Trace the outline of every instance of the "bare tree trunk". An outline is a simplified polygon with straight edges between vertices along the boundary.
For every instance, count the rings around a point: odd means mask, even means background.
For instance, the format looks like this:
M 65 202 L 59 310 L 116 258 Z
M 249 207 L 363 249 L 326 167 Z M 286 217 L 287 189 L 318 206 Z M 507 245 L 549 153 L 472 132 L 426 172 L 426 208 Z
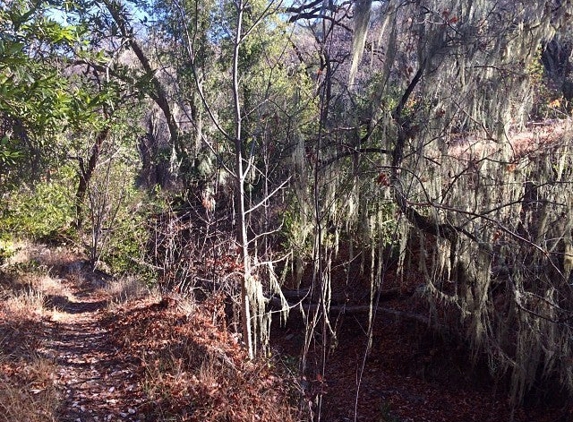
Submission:
M 243 274 L 241 286 L 241 319 L 243 338 L 248 350 L 251 359 L 255 356 L 256 339 L 253 339 L 252 318 L 250 310 L 253 289 L 251 284 L 255 282 L 252 276 L 251 259 L 248 247 L 247 222 L 247 211 L 245 201 L 245 179 L 249 169 L 244 169 L 244 161 L 242 133 L 242 114 L 239 93 L 239 52 L 242 39 L 242 30 L 244 7 L 243 0 L 237 0 L 236 4 L 237 12 L 236 33 L 235 33 L 232 69 L 235 130 L 234 137 L 237 202 L 237 229 L 241 250 L 243 269 Z
M 97 165 L 103 144 L 109 135 L 110 127 L 106 126 L 97 134 L 94 145 L 93 145 L 87 167 L 85 166 L 82 157 L 78 158 L 79 164 L 79 182 L 75 197 L 76 219 L 76 228 L 81 229 L 83 222 L 83 206 L 88 186 Z

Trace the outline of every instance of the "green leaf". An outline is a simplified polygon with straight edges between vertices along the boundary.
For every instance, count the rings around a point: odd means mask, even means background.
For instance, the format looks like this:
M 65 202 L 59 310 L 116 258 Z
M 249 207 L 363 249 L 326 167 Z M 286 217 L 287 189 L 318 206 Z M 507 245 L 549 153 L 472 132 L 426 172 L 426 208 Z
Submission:
M 15 55 L 19 53 L 22 53 L 24 48 L 24 44 L 19 42 L 15 42 L 8 46 L 7 53 L 10 55 Z

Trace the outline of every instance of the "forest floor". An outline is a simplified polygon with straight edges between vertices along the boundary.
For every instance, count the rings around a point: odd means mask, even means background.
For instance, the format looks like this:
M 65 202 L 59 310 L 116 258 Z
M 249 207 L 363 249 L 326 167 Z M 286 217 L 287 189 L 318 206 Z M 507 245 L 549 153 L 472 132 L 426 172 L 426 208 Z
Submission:
M 163 297 L 146 292 L 133 280 L 114 281 L 102 274 L 87 272 L 79 257 L 66 251 L 40 248 L 12 268 L 4 268 L 0 278 L 0 421 L 64 421 L 291 421 L 308 419 L 308 409 L 317 402 L 312 394 L 300 401 L 297 393 L 303 385 L 306 391 L 323 393 L 321 420 L 328 422 L 356 420 L 374 422 L 509 421 L 512 413 L 504 390 L 492 388 L 487 375 L 469 365 L 463 348 L 437 340 L 424 327 L 403 319 L 380 314 L 376 322 L 372 350 L 365 359 L 365 322 L 363 317 L 347 315 L 341 320 L 337 346 L 328 355 L 325 375 L 299 382 L 296 375 L 298 357 L 304 336 L 301 318 L 293 315 L 287 326 L 274 329 L 273 357 L 257 362 L 248 362 L 244 351 L 228 328 L 222 297 L 199 304 L 176 297 Z M 536 402 L 518 409 L 513 416 L 516 422 L 542 422 L 573 421 L 573 406 L 562 403 Z M 359 399 L 355 405 L 357 379 L 361 379 Z M 397 300 L 387 306 L 404 306 Z M 358 376 L 364 361 L 363 377 Z
M 573 403 L 554 391 L 539 395 L 528 395 L 521 406 L 515 407 L 510 404 L 508 382 L 491 379 L 487 362 L 473 360 L 466 344 L 432 330 L 423 322 L 430 314 L 426 300 L 411 293 L 419 282 L 416 277 L 398 282 L 390 274 L 385 289 L 392 292 L 399 283 L 404 292 L 384 300 L 374 320 L 371 346 L 367 354 L 367 314 L 349 312 L 332 321 L 338 327 L 336 346 L 326 355 L 325 374 L 310 378 L 311 390 L 323 392 L 322 420 L 329 422 L 363 421 L 370 422 L 573 422 Z M 273 345 L 284 355 L 296 356 L 303 347 L 304 324 L 300 315 L 293 315 L 285 327 L 275 327 Z M 311 349 L 309 361 L 321 362 L 321 350 L 313 356 Z M 356 284 L 350 289 L 361 290 Z

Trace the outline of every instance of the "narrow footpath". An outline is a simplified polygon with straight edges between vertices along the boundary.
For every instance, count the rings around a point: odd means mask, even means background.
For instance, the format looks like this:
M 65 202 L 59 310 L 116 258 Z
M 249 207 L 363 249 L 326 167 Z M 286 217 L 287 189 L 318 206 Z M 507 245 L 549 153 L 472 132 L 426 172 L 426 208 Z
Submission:
M 101 291 L 93 286 L 93 281 L 79 279 L 74 280 L 65 279 L 61 281 L 69 292 L 66 296 L 56 296 L 48 297 L 48 305 L 58 310 L 57 317 L 46 320 L 43 345 L 39 355 L 54 361 L 57 366 L 56 382 L 62 395 L 58 420 L 64 422 L 119 421 L 142 421 L 146 418 L 138 413 L 138 407 L 143 401 L 141 392 L 137 382 L 132 382 L 134 367 L 138 366 L 137 360 L 121 355 L 110 339 L 112 335 L 109 326 L 109 315 L 104 312 L 108 303 Z

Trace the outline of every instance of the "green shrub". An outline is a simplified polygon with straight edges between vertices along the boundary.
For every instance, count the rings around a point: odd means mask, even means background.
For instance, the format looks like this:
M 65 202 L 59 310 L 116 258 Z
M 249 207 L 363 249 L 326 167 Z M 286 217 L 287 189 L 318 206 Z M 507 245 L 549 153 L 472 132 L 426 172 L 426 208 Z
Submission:
M 82 236 L 84 245 L 88 256 L 96 266 L 103 263 L 105 268 L 115 274 L 130 274 L 145 278 L 149 280 L 155 276 L 151 266 L 146 265 L 145 261 L 148 238 L 148 229 L 147 222 L 154 209 L 154 204 L 145 192 L 135 187 L 136 170 L 128 160 L 109 161 L 107 167 L 94 175 L 89 187 L 84 208 L 86 215 Z
M 70 234 L 71 224 L 74 220 L 73 184 L 71 176 L 72 170 L 68 168 L 62 168 L 56 174 L 37 183 L 32 187 L 25 185 L 4 194 L 0 200 L 0 236 L 6 239 L 14 237 L 29 238 L 36 240 L 52 240 Z M 0 250 L 7 250 L 3 245 Z
M 149 266 L 145 265 L 145 250 L 148 236 L 148 232 L 146 222 L 149 217 L 146 209 L 138 209 L 136 200 L 140 195 L 133 191 L 126 199 L 126 203 L 119 210 L 115 221 L 112 225 L 108 245 L 104 248 L 101 259 L 111 267 L 114 273 L 127 274 L 135 274 L 149 278 L 153 278 L 153 272 Z

